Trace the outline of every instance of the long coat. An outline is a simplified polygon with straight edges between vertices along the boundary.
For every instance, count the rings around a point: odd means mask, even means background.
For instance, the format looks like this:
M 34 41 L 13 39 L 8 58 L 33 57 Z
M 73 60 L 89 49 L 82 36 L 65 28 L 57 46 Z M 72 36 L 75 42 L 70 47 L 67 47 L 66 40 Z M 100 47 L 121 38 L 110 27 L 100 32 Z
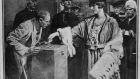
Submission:
M 137 27 L 136 23 L 137 24 L 136 22 L 138 21 L 136 21 L 137 17 L 138 16 L 133 16 L 135 17 L 130 20 L 128 19 L 130 18 L 126 18 L 123 23 L 123 30 L 124 28 L 127 32 L 128 31 L 132 30 L 133 31 L 135 36 L 132 36 L 131 33 L 128 35 L 124 35 L 124 47 L 126 52 L 125 53 L 126 63 L 128 68 L 135 68 L 136 70 L 136 55 L 133 53 L 136 53 L 136 40 L 137 36 L 136 38 L 137 34 L 137 29 L 136 31 Z
M 119 50 L 115 52 L 116 56 L 118 57 L 117 61 L 120 62 L 120 60 L 123 56 L 123 51 L 122 44 L 123 40 L 121 30 L 118 25 L 118 24 L 115 19 L 112 19 L 114 18 L 107 16 L 109 15 L 106 15 L 106 19 L 103 25 L 102 26 L 100 31 L 98 35 L 98 40 L 99 44 L 108 44 L 108 51 L 110 51 L 109 46 L 111 45 L 113 49 L 117 50 Z M 94 21 L 96 17 L 92 17 L 88 19 L 87 19 L 84 21 L 83 21 L 76 26 L 72 28 L 72 31 L 73 39 L 76 37 L 78 37 L 82 39 L 85 46 L 83 48 L 83 55 L 82 59 L 83 57 L 82 63 L 83 61 L 82 68 L 82 79 L 88 79 L 89 75 L 88 77 L 88 72 L 95 66 L 92 64 L 94 66 L 91 66 L 91 62 L 93 62 L 91 58 L 91 57 L 95 57 L 90 55 L 92 54 L 91 53 L 90 48 L 89 49 L 86 45 L 89 39 L 90 31 L 91 28 L 94 27 Z M 97 52 L 100 53 L 101 53 L 101 51 Z M 105 54 L 107 52 L 106 50 Z M 96 63 L 95 61 L 94 64 Z
M 37 11 L 31 11 L 26 7 L 25 9 L 16 14 L 13 24 L 13 26 L 12 30 L 16 29 L 20 24 L 26 21 L 36 17 L 37 15 Z
M 28 20 L 20 24 L 14 31 L 10 32 L 8 37 L 7 38 L 7 39 L 9 42 L 12 47 L 13 45 L 14 50 L 13 48 L 13 52 L 15 56 L 15 58 L 18 68 L 18 69 L 19 74 L 20 76 L 23 71 L 23 67 L 24 67 L 26 63 L 27 57 L 29 54 L 28 49 L 29 51 L 29 48 L 36 45 L 40 40 L 42 32 L 42 27 L 39 32 L 40 33 L 37 33 L 36 26 L 38 26 L 37 22 L 35 18 L 34 18 L 30 20 Z

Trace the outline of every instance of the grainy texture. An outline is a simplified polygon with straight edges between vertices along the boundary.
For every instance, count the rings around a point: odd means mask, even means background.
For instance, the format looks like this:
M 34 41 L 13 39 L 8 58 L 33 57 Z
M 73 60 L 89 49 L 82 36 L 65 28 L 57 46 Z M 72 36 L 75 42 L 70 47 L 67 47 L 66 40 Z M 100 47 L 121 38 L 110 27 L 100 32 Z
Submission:
M 43 46 L 42 51 L 40 51 L 40 53 L 36 55 L 32 56 L 32 58 L 29 64 L 30 64 L 29 67 L 28 71 L 30 72 L 28 72 L 29 76 L 28 75 L 29 79 L 68 79 L 67 68 L 67 50 L 65 46 L 61 45 L 49 45 L 52 47 L 48 48 L 47 46 Z

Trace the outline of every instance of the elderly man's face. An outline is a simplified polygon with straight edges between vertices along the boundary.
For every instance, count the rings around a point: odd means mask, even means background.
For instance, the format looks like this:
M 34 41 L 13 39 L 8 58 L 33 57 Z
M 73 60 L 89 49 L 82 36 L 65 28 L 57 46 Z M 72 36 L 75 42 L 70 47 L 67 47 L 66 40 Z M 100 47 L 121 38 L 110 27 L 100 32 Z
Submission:
M 47 15 L 43 17 L 45 18 L 40 18 L 40 20 L 39 21 L 42 28 L 45 28 L 50 25 L 50 14 Z
M 133 8 L 126 8 L 126 13 L 128 17 L 134 15 L 135 12 Z

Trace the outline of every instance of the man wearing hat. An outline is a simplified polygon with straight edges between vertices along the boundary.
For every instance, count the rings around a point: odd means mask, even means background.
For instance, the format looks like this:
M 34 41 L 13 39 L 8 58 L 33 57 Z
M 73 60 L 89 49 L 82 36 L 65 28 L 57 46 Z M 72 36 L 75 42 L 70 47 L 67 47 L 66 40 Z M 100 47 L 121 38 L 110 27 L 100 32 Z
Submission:
M 37 0 L 27 0 L 26 8 L 18 13 L 16 15 L 14 21 L 12 30 L 13 30 L 18 27 L 16 26 L 20 26 L 18 25 L 23 22 L 33 18 L 37 16 Z
M 133 0 L 129 0 L 125 3 L 126 15 L 127 16 L 123 23 L 124 37 L 124 45 L 125 59 L 126 67 L 124 67 L 128 69 L 124 70 L 127 72 L 125 73 L 129 73 L 129 71 L 126 71 L 132 69 L 133 69 L 135 73 L 136 71 L 136 35 L 137 37 L 136 30 L 136 19 L 137 15 L 136 17 L 137 7 L 136 2 Z M 125 76 L 127 77 L 127 75 L 131 75 L 132 74 L 128 74 Z M 134 79 L 137 77 L 135 75 L 135 78 Z M 125 78 L 127 79 L 129 78 Z
M 114 11 L 109 13 L 111 17 L 115 18 L 116 19 L 118 23 L 120 28 L 121 28 L 122 22 L 125 18 L 125 14 L 123 10 L 123 9 L 125 2 L 123 1 L 118 1 L 112 4 Z
M 52 20 L 51 31 L 52 33 L 56 31 L 58 28 L 62 28 L 68 26 L 72 27 L 78 24 L 79 22 L 79 20 L 77 16 L 71 12 L 72 2 L 71 0 L 62 0 L 61 6 L 63 6 L 63 10 L 59 13 L 55 15 L 54 16 Z M 57 42 L 58 44 L 58 41 Z
M 71 27 L 76 26 L 79 22 L 79 18 L 73 13 L 72 12 L 72 8 L 71 10 L 72 6 L 72 0 L 62 0 L 62 2 L 60 4 L 61 10 L 62 11 L 53 16 L 51 26 L 51 33 L 55 32 L 55 30 L 56 32 L 58 28 L 63 28 L 69 26 Z M 79 72 L 77 75 L 75 71 L 77 71 L 77 70 L 76 66 L 77 67 L 76 65 L 78 64 L 75 64 L 76 61 L 73 62 L 73 60 L 77 60 L 75 56 L 74 58 L 68 58 L 68 66 L 69 68 L 68 69 L 69 73 L 68 71 L 69 77 L 71 79 L 78 79 L 75 77 L 78 77 Z M 59 39 L 58 37 L 55 37 L 52 43 L 55 44 L 61 44 L 62 43 Z M 70 66 L 75 65 L 72 67 Z

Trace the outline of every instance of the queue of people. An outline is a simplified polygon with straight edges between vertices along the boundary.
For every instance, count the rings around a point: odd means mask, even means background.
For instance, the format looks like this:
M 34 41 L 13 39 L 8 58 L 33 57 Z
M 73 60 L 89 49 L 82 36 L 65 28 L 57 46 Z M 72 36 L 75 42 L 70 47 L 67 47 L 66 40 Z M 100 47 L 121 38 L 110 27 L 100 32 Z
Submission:
M 115 6 L 117 5 L 113 4 L 115 8 L 116 7 L 117 9 L 117 10 L 122 9 L 124 6 L 124 12 L 125 12 L 124 16 L 125 16 L 123 20 L 120 19 L 122 18 L 117 15 L 114 16 L 114 17 L 118 22 L 120 27 L 123 31 L 123 36 L 124 40 L 123 42 L 124 54 L 124 58 L 122 60 L 121 71 L 122 69 L 122 78 L 125 79 L 129 79 L 129 76 L 127 76 L 131 74 L 130 71 L 132 69 L 134 70 L 133 73 L 136 74 L 136 51 L 137 53 L 136 46 L 136 41 L 137 37 L 136 39 L 137 34 L 136 30 L 137 22 L 136 24 L 137 20 L 136 21 L 137 17 L 136 19 L 137 15 L 136 17 L 137 13 L 137 6 L 135 1 L 131 0 L 130 0 L 125 3 L 122 2 L 120 3 L 121 2 L 115 3 L 119 5 Z M 117 7 L 118 6 L 121 5 L 123 6 L 121 7 Z
M 133 68 L 136 73 L 136 54 L 137 56 L 136 45 L 137 33 L 136 26 L 137 6 L 135 1 L 134 0 L 130 0 L 126 1 L 125 5 L 124 5 L 126 16 L 124 20 L 120 20 L 118 16 L 117 17 L 112 17 L 106 13 L 105 14 L 104 10 L 106 6 L 104 0 L 94 0 L 94 1 L 90 3 L 91 10 L 93 10 L 94 14 L 94 15 L 82 21 L 80 21 L 78 17 L 71 11 L 72 0 L 62 0 L 61 7 L 61 12 L 56 14 L 52 19 L 52 23 L 50 23 L 50 14 L 48 11 L 42 10 L 37 10 L 37 0 L 29 0 L 27 7 L 21 12 L 16 15 L 15 20 L 13 26 L 13 31 L 8 34 L 7 40 L 15 57 L 16 63 L 18 70 L 15 77 L 14 78 L 10 77 L 12 79 L 21 79 L 21 75 L 24 74 L 25 78 L 26 79 L 28 79 L 27 74 L 25 69 L 28 56 L 34 53 L 38 53 L 41 49 L 36 45 L 40 44 L 42 37 L 41 38 L 42 32 L 43 34 L 42 29 L 47 28 L 45 27 L 51 26 L 51 30 L 50 28 L 51 33 L 46 41 L 47 42 L 54 44 L 64 44 L 68 46 L 68 50 L 70 57 L 68 61 L 73 57 L 78 54 L 81 53 L 81 62 L 80 66 L 79 66 L 81 70 L 78 78 L 81 79 L 94 79 L 95 76 L 98 79 L 130 79 L 126 77 L 131 74 L 127 73 L 128 70 L 129 72 L 129 68 Z M 104 66 L 105 67 L 101 72 L 97 72 L 98 68 L 95 68 L 99 66 L 100 67 L 104 67 L 99 65 L 101 64 L 99 63 L 105 62 L 107 62 L 102 59 L 109 59 L 105 57 L 107 56 L 113 59 L 114 60 L 109 60 L 107 61 L 109 62 L 105 64 L 110 64 L 111 66 Z M 76 46 L 77 42 L 77 38 L 82 42 L 81 48 L 80 50 L 78 46 Z M 125 68 L 124 71 L 120 71 L 119 65 L 124 65 L 120 68 Z M 104 69 L 109 69 L 109 70 L 102 73 Z M 9 76 L 11 75 L 7 74 L 5 74 Z M 111 69 L 111 68 L 115 68 L 116 69 Z M 123 77 L 120 75 L 123 74 Z

